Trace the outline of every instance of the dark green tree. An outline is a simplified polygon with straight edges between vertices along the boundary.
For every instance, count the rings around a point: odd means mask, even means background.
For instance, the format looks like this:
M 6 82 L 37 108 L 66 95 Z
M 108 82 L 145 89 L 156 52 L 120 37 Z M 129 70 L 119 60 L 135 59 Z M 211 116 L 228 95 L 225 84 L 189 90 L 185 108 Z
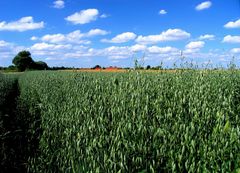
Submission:
M 103 68 L 99 65 L 96 65 L 92 68 L 95 69 L 100 69 Z
M 19 52 L 14 58 L 12 62 L 13 62 L 13 64 L 17 67 L 18 71 L 25 71 L 27 69 L 31 69 L 32 67 L 33 65 L 34 67 L 34 62 L 32 58 L 31 57 L 31 53 L 28 51 L 24 51 L 26 50 Z
M 151 66 L 149 65 L 148 64 L 146 68 L 147 70 L 151 69 Z
M 40 70 L 47 70 L 49 68 L 47 64 L 45 62 L 41 61 L 36 61 L 38 62 L 34 62 L 33 69 Z
M 14 71 L 16 70 L 16 66 L 12 65 L 11 65 L 7 67 L 7 70 L 13 70 L 11 71 L 15 70 Z

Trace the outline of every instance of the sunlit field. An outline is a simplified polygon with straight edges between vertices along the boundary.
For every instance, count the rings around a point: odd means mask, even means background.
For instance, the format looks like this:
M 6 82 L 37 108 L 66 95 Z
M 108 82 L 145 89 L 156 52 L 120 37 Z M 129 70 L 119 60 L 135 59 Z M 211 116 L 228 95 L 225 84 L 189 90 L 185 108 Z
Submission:
M 134 71 L 121 73 L 115 72 L 49 72 L 27 72 L 18 76 L 14 75 L 1 75 L 0 91 L 1 97 L 1 150 L 2 164 L 14 166 L 15 170 L 27 170 L 31 172 L 230 172 L 239 171 L 240 165 L 240 120 L 239 116 L 240 112 L 239 104 L 240 92 L 240 72 L 236 70 L 215 71 L 209 70 L 182 70 L 171 73 L 147 73 L 143 71 Z
M 240 173 L 240 0 L 107 0 L 23 0 L 0 0 L 0 173 Z

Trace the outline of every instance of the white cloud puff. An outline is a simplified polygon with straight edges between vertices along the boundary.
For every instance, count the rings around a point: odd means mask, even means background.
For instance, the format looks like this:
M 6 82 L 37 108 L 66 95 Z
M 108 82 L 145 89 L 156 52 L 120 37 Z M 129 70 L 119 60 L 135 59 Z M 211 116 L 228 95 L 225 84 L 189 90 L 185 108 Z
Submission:
M 33 36 L 29 39 L 33 41 L 34 41 L 38 40 L 38 37 L 34 36 Z
M 79 30 L 76 30 L 67 34 L 60 34 L 62 33 L 54 34 L 49 34 L 45 35 L 40 38 L 34 36 L 30 39 L 34 41 L 36 40 L 40 40 L 44 42 L 55 43 L 67 43 L 84 44 L 88 44 L 91 42 L 88 40 L 84 40 L 84 38 L 87 38 L 100 35 L 105 35 L 110 33 L 104 30 L 100 29 L 96 28 L 98 29 L 92 29 L 89 31 L 85 33 L 83 33 Z
M 179 29 L 168 29 L 167 31 L 163 31 L 161 34 L 157 35 L 152 35 L 144 36 L 140 35 L 136 40 L 136 42 L 143 44 L 155 44 L 159 42 L 171 41 L 182 40 L 190 37 L 190 33 L 187 32 L 183 30 Z
M 35 44 L 29 49 L 34 50 L 57 50 L 70 49 L 72 46 L 68 44 L 64 45 L 56 44 L 40 43 L 37 43 Z
M 142 51 L 146 50 L 147 47 L 144 45 L 136 44 L 130 47 L 131 52 L 132 51 L 135 52 Z
M 99 13 L 100 12 L 96 9 L 85 9 L 87 10 L 82 10 L 79 12 L 77 12 L 65 18 L 65 20 L 66 20 L 76 25 L 77 24 L 86 24 L 91 22 L 97 20 Z
M 231 53 L 236 54 L 240 54 L 240 48 L 234 48 L 230 50 Z
M 227 28 L 240 28 L 240 19 L 239 19 L 235 21 L 231 21 L 225 24 L 224 27 Z
M 25 49 L 26 48 L 22 46 L 18 46 L 13 43 L 8 42 L 3 40 L 0 40 L 0 66 L 2 66 L 3 60 L 2 62 L 3 58 L 5 60 L 9 60 L 10 63 L 12 59 L 19 51 L 20 51 Z
M 110 33 L 106 31 L 101 29 L 91 29 L 88 33 L 84 34 L 89 37 L 100 35 L 106 35 Z
M 65 7 L 65 2 L 62 0 L 57 0 L 53 2 L 53 7 L 59 9 L 61 9 Z
M 214 40 L 215 39 L 215 35 L 207 34 L 203 35 L 202 35 L 198 38 L 201 40 Z
M 137 37 L 135 33 L 129 32 L 126 32 L 122 33 L 116 36 L 110 40 L 106 39 L 102 39 L 101 41 L 103 42 L 110 43 L 123 43 L 133 40 Z
M 205 43 L 206 42 L 200 41 L 194 41 L 196 42 L 191 42 L 186 45 L 185 48 L 188 49 L 199 49 L 203 47 L 204 47 Z
M 162 15 L 167 14 L 167 11 L 163 9 L 159 11 L 159 14 Z
M 228 35 L 224 37 L 222 42 L 227 43 L 240 43 L 240 36 L 234 36 Z
M 148 48 L 148 51 L 151 53 L 164 54 L 169 53 L 178 52 L 180 51 L 176 48 L 172 47 L 169 46 L 165 47 L 152 46 Z
M 3 40 L 0 40 L 0 47 L 3 47 L 11 45 L 10 44 L 10 43 L 7 42 Z
M 104 51 L 101 51 L 102 56 L 105 56 L 109 58 L 110 59 L 124 59 L 129 58 L 129 55 L 130 57 L 132 53 L 129 48 L 130 47 L 124 46 L 120 47 L 114 46 L 109 47 L 102 50 Z
M 199 11 L 210 8 L 212 5 L 211 1 L 206 1 L 204 2 L 203 2 L 199 4 L 194 8 L 198 11 Z
M 100 18 L 106 18 L 110 16 L 106 14 L 102 14 L 101 16 L 100 14 Z
M 42 22 L 35 23 L 32 16 L 26 16 L 28 17 L 23 17 L 20 19 L 16 21 L 10 22 L 8 23 L 4 21 L 0 22 L 0 31 L 17 31 L 21 32 L 31 30 L 39 29 L 44 28 L 44 24 L 43 20 Z

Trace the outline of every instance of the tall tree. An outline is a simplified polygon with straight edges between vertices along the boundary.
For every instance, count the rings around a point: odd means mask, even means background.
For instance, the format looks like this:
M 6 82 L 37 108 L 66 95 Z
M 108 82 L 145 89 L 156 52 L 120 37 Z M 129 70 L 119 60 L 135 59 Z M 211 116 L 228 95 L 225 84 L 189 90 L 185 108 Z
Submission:
M 26 69 L 30 69 L 34 64 L 34 62 L 32 58 L 31 57 L 31 53 L 28 51 L 24 51 L 26 50 L 19 52 L 14 58 L 12 62 L 13 62 L 13 64 L 17 67 L 18 71 L 25 71 Z

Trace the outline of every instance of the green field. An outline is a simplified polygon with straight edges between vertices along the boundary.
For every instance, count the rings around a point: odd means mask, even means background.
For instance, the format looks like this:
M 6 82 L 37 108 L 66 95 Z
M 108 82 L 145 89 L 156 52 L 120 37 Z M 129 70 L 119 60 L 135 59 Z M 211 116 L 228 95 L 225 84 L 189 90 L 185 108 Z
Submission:
M 147 73 L 141 72 L 111 73 L 69 72 L 27 72 L 20 75 L 0 75 L 0 92 L 1 100 L 0 104 L 1 154 L 1 170 L 19 170 L 31 172 L 90 172 L 95 173 L 100 172 L 104 173 L 111 172 L 117 173 L 134 172 L 221 172 L 240 172 L 240 72 L 236 70 L 217 71 L 209 70 L 187 70 L 170 73 Z M 8 145 L 14 141 L 17 146 Z

